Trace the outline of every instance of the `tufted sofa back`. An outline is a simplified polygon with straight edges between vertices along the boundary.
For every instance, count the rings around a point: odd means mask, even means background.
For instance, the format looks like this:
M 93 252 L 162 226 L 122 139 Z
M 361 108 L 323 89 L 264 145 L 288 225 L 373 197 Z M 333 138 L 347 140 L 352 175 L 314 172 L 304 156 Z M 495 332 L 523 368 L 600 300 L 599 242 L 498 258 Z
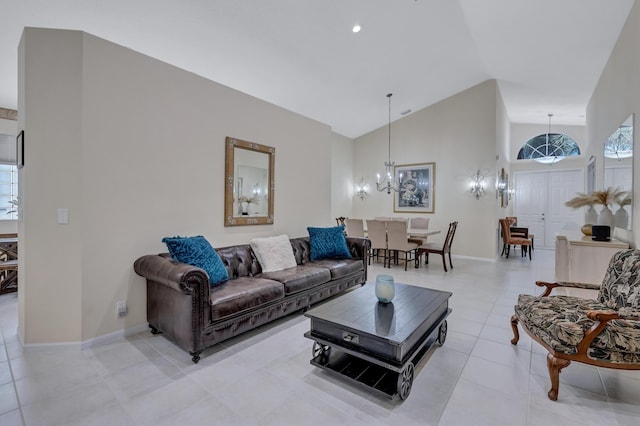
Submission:
M 290 240 L 293 248 L 294 256 L 298 265 L 304 264 L 310 261 L 310 254 L 311 252 L 310 241 L 308 237 L 300 237 L 296 238 L 293 238 Z
M 220 257 L 229 275 L 230 280 L 240 277 L 253 276 L 262 272 L 261 267 L 254 254 L 249 244 L 242 244 L 244 245 L 239 245 L 220 248 L 215 248 Z
M 598 300 L 610 308 L 616 310 L 625 307 L 640 308 L 640 250 L 629 249 L 618 252 L 612 257 L 598 294 Z

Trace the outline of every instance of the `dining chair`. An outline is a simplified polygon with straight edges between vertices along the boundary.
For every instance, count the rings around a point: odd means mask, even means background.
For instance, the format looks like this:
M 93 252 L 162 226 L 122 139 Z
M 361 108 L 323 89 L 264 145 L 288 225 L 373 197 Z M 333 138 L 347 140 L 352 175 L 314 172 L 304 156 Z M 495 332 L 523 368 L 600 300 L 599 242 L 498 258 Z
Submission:
M 427 242 L 427 235 L 429 222 L 429 218 L 421 217 L 415 217 L 409 219 L 409 227 L 408 231 L 409 235 L 409 242 L 416 242 L 419 246 Z
M 503 242 L 503 247 L 502 251 L 501 256 L 505 254 L 507 259 L 509 257 L 510 249 L 511 245 L 521 245 L 521 253 L 524 257 L 526 247 L 529 255 L 529 259 L 531 260 L 531 247 L 532 243 L 530 238 L 516 237 L 511 235 L 510 226 L 510 221 L 507 219 L 499 219 L 502 234 Z
M 531 250 L 534 250 L 534 235 L 524 231 L 520 229 L 516 230 L 510 229 L 512 238 L 513 237 L 529 238 L 531 241 L 531 247 L 530 245 Z M 508 216 L 504 218 L 509 220 L 510 228 L 518 227 L 517 218 L 518 217 Z
M 380 251 L 384 252 L 383 262 L 386 267 L 387 255 L 387 236 L 386 232 L 385 221 L 375 220 L 376 219 L 371 220 L 367 219 L 367 232 L 368 238 L 371 242 L 371 248 L 369 256 L 369 264 L 371 264 L 371 259 L 374 257 L 379 260 Z
M 420 262 L 422 254 L 425 254 L 425 264 L 429 264 L 429 253 L 434 253 L 442 256 L 444 271 L 448 272 L 445 258 L 445 254 L 448 255 L 450 268 L 453 269 L 451 257 L 451 248 L 453 239 L 458 225 L 458 221 L 450 222 L 447 234 L 442 244 L 436 243 L 427 243 L 418 247 L 417 251 L 416 266 L 418 266 Z
M 347 218 L 345 219 L 346 231 L 346 235 L 353 237 L 364 237 L 364 221 L 361 219 L 357 219 Z
M 407 269 L 407 264 L 409 260 L 415 260 L 416 250 L 419 244 L 408 241 L 409 237 L 407 229 L 407 221 L 393 220 L 386 222 L 387 232 L 387 248 L 389 252 L 389 257 L 388 266 L 391 267 L 391 260 L 394 259 L 397 263 L 400 252 L 404 253 L 405 272 Z

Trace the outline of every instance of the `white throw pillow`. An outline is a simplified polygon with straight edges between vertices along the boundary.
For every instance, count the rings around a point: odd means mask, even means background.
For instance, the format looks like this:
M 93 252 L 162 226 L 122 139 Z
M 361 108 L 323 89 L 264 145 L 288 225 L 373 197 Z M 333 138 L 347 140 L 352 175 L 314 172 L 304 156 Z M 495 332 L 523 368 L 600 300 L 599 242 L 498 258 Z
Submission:
M 293 267 L 297 265 L 289 237 L 286 235 L 262 238 L 255 238 L 250 241 L 251 246 L 257 259 L 261 266 L 263 272 L 271 272 Z

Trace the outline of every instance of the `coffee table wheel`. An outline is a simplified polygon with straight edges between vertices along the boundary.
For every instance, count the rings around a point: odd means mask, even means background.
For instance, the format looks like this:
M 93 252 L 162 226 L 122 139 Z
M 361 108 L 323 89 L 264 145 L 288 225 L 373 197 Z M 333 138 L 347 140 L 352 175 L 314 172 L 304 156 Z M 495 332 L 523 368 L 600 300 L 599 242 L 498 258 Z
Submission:
M 401 399 L 404 400 L 408 397 L 411 390 L 413 380 L 414 376 L 414 366 L 412 362 L 409 362 L 404 368 L 398 377 L 398 394 Z
M 438 334 L 437 341 L 441 346 L 443 345 L 446 339 L 447 331 L 447 322 L 446 320 L 440 325 Z
M 332 347 L 316 342 L 313 343 L 312 352 L 312 358 L 314 359 L 319 356 L 324 359 L 328 358 L 329 355 Z

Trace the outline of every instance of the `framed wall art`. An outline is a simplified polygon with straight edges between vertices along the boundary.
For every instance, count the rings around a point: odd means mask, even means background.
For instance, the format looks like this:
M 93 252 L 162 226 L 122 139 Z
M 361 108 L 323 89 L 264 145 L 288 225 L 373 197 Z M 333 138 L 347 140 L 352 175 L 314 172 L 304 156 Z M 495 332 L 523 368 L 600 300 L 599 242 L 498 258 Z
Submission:
M 394 171 L 395 181 L 399 183 L 399 191 L 394 194 L 394 212 L 411 213 L 435 213 L 435 162 L 431 163 L 425 163 L 401 165 L 395 166 Z

